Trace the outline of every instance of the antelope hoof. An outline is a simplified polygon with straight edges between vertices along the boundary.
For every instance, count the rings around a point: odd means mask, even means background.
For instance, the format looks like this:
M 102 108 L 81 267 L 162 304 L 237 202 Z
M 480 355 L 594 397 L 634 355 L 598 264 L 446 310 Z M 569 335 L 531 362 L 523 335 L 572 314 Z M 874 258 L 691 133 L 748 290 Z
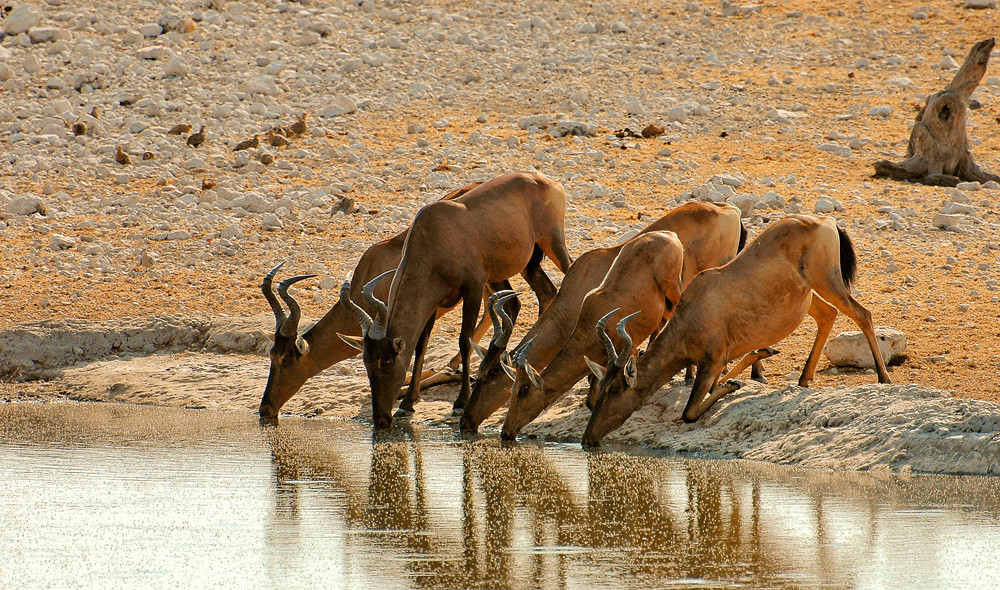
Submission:
M 451 416 L 454 417 L 461 417 L 464 413 L 464 408 L 458 407 L 454 407 Z
M 693 378 L 685 378 L 683 382 L 684 386 L 693 386 L 695 379 Z
M 414 411 L 411 409 L 408 410 L 403 408 L 399 408 L 394 414 L 394 418 L 403 419 L 408 419 L 413 416 Z
M 766 384 L 768 382 L 766 378 L 762 375 L 758 375 L 760 376 L 756 376 L 752 377 L 752 380 L 757 382 Z

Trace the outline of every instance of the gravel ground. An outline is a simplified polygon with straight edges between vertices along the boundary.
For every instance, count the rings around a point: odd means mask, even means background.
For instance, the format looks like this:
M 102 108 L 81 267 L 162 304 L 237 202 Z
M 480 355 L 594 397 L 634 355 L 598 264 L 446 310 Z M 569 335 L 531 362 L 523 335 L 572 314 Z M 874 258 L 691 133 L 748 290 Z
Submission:
M 296 290 L 307 316 L 317 318 L 336 301 L 338 287 L 367 246 L 404 228 L 420 206 L 458 185 L 532 167 L 561 181 L 569 194 L 567 233 L 572 255 L 610 243 L 691 198 L 726 199 L 744 208 L 752 232 L 790 211 L 836 215 L 860 251 L 856 297 L 873 312 L 876 325 L 900 328 L 910 344 L 905 362 L 890 369 L 894 381 L 938 388 L 957 396 L 1000 401 L 998 270 L 1000 191 L 998 186 L 924 187 L 870 178 L 874 159 L 903 159 L 910 125 L 926 95 L 944 87 L 974 42 L 997 34 L 996 9 L 974 10 L 957 3 L 857 1 L 832 9 L 827 1 L 793 0 L 754 4 L 617 2 L 471 2 L 90 1 L 52 0 L 20 4 L 0 24 L 0 297 L 6 309 L 0 330 L 39 320 L 76 319 L 99 321 L 164 314 L 248 317 L 269 311 L 257 288 L 263 272 L 285 259 L 287 272 L 320 274 Z M 996 52 L 969 114 L 971 149 L 985 171 L 1000 172 L 1000 71 Z M 805 361 L 814 326 L 809 319 L 767 364 L 766 375 L 777 387 Z M 868 385 L 876 379 L 862 371 L 833 370 L 823 361 L 816 387 Z M 267 129 L 292 123 L 305 112 L 310 129 L 283 147 L 266 146 Z M 640 131 L 651 124 L 664 128 L 657 137 L 616 137 L 616 130 Z M 184 140 L 204 124 L 207 141 L 195 149 Z M 261 146 L 236 152 L 232 148 L 256 133 Z M 181 122 L 194 128 L 178 137 L 165 133 Z M 119 145 L 132 161 L 125 166 L 114 159 Z M 856 328 L 841 316 L 834 332 Z M 79 137 L 68 127 L 80 121 L 88 127 Z

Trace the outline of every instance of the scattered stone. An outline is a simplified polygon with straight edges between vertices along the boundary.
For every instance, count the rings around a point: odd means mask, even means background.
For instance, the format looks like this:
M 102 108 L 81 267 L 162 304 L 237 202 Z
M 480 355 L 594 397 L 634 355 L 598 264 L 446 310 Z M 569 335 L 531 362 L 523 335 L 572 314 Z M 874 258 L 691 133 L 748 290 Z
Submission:
M 868 342 L 861 331 L 847 331 L 839 334 L 828 341 L 824 347 L 823 351 L 828 360 L 835 366 L 849 366 L 861 368 L 875 368 L 875 363 Z M 904 355 L 907 349 L 907 343 L 905 335 L 900 330 L 889 327 L 876 327 L 875 334 L 883 360 L 887 365 L 895 362 Z
M 18 6 L 8 13 L 4 19 L 0 22 L 3 26 L 3 31 L 8 35 L 13 36 L 28 32 L 30 28 L 41 22 L 43 15 L 39 8 L 31 4 L 23 4 Z
M 934 216 L 932 223 L 933 226 L 940 229 L 950 229 L 955 227 L 965 220 L 965 216 L 960 214 L 951 214 L 939 213 Z
M 598 127 L 592 124 L 575 121 L 559 121 L 548 127 L 548 133 L 553 137 L 578 136 L 592 137 L 598 135 Z

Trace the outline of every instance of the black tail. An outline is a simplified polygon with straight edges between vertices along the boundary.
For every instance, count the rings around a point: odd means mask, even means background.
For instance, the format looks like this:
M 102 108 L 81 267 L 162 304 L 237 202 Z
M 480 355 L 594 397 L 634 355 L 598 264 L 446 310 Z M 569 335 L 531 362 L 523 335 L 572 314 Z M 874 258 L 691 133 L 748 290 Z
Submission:
M 851 239 L 844 229 L 838 226 L 837 229 L 839 234 L 840 244 L 840 262 L 842 277 L 846 286 L 850 289 L 851 286 L 856 277 L 857 263 L 856 253 Z
M 740 220 L 740 237 L 737 252 L 741 252 L 746 245 L 748 234 L 748 232 L 746 228 L 743 224 L 742 220 Z

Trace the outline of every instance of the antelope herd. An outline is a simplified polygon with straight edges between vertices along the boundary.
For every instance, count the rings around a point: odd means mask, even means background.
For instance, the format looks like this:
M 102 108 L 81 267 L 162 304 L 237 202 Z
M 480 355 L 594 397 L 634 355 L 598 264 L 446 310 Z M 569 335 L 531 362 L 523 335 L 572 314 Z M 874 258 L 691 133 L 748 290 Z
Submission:
M 572 262 L 564 240 L 565 193 L 559 183 L 535 172 L 507 174 L 487 182 L 468 185 L 420 209 L 407 231 L 369 247 L 342 288 L 339 302 L 309 330 L 299 336 L 300 307 L 288 291 L 291 285 L 314 275 L 293 276 L 280 283 L 275 297 L 272 282 L 281 265 L 266 273 L 261 288 L 276 317 L 270 372 L 259 410 L 261 419 L 275 419 L 281 407 L 310 377 L 361 351 L 371 387 L 373 425 L 380 430 L 391 426 L 396 400 L 402 399 L 395 417 L 412 415 L 423 384 L 442 382 L 442 376 L 423 371 L 424 354 L 436 318 L 463 302 L 458 354 L 451 367 L 461 366 L 461 388 L 453 410 L 462 431 L 475 432 L 485 419 L 509 401 L 502 437 L 509 440 L 591 371 L 585 404 L 593 412 L 582 438 L 584 446 L 595 447 L 683 368 L 692 389 L 681 419 L 693 423 L 723 396 L 741 385 L 728 379 L 752 364 L 754 379 L 763 380 L 760 362 L 775 352 L 769 346 L 792 334 L 807 314 L 817 320 L 817 335 L 799 380 L 801 386 L 809 385 L 839 309 L 859 325 L 872 351 L 880 384 L 890 382 L 877 342 L 870 313 L 849 294 L 857 264 L 852 241 L 834 220 L 795 214 L 770 224 L 749 244 L 736 206 L 695 201 L 676 208 L 621 245 L 587 251 Z M 506 350 L 521 306 L 507 279 L 520 272 L 539 299 L 539 318 L 512 350 Z M 558 292 L 540 266 L 544 254 L 565 274 Z M 486 351 L 476 344 L 488 328 L 486 317 L 491 319 L 494 333 Z M 481 358 L 474 384 L 469 366 L 473 349 Z M 480 321 L 480 302 L 486 298 L 486 312 Z M 636 347 L 649 337 L 645 354 Z M 409 386 L 402 393 L 411 359 Z M 739 359 L 735 368 L 726 372 L 727 363 Z

